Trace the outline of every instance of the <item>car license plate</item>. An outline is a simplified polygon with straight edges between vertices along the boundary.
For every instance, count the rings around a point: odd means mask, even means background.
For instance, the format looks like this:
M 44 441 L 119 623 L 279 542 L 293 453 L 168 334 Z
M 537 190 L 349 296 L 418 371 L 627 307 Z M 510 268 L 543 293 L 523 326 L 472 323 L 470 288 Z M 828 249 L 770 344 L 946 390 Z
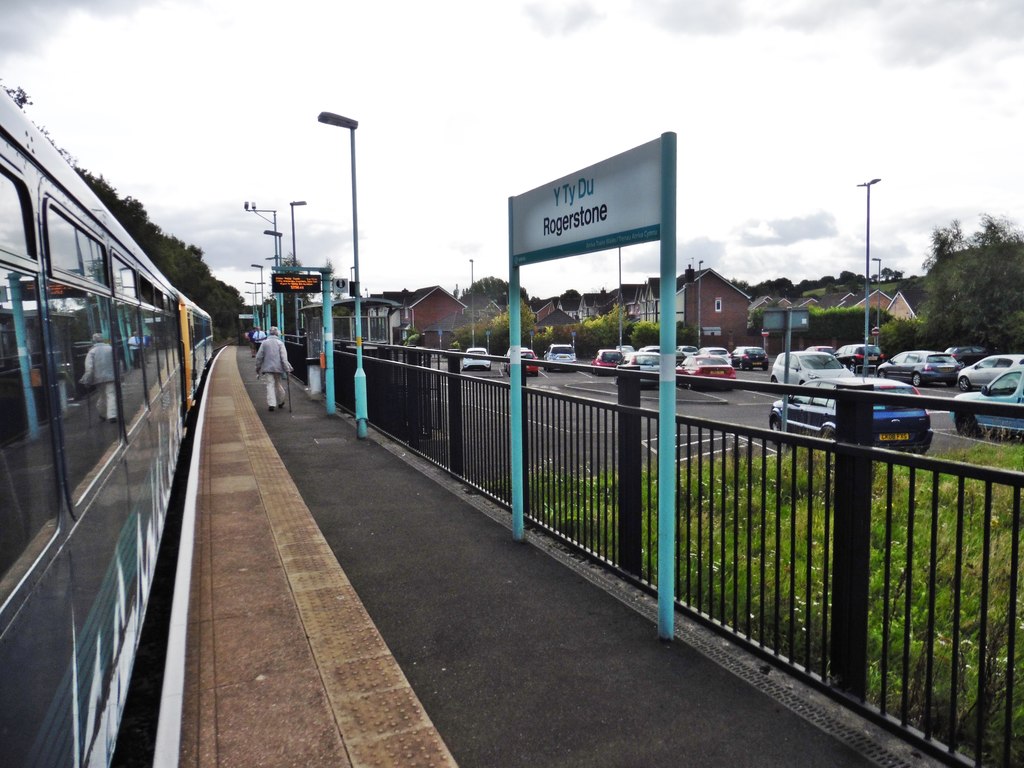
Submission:
M 909 433 L 882 433 L 878 436 L 880 441 L 906 441 L 910 439 Z

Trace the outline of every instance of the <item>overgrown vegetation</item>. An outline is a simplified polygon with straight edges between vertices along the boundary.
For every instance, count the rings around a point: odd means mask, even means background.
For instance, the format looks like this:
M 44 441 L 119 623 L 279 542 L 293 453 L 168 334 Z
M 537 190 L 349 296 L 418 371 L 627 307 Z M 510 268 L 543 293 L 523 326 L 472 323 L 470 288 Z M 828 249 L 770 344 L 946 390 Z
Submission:
M 1002 764 L 1009 732 L 1009 764 L 1024 764 L 1024 630 L 1018 582 L 1011 570 L 1020 543 L 1019 490 L 1011 484 L 992 483 L 878 463 L 873 477 L 868 624 L 867 702 L 983 762 Z M 831 595 L 834 467 L 822 452 L 788 448 L 778 454 L 737 451 L 680 462 L 677 505 L 677 600 L 822 677 L 830 678 L 828 625 Z M 615 477 L 583 473 L 570 473 L 540 484 L 544 524 L 580 541 L 590 550 L 614 558 L 616 526 L 614 518 Z M 657 584 L 657 481 L 654 470 L 643 475 L 643 580 Z M 1024 472 L 1024 446 L 1018 443 L 983 445 L 949 459 Z M 1013 709 L 1007 714 L 1008 688 L 1013 681 Z

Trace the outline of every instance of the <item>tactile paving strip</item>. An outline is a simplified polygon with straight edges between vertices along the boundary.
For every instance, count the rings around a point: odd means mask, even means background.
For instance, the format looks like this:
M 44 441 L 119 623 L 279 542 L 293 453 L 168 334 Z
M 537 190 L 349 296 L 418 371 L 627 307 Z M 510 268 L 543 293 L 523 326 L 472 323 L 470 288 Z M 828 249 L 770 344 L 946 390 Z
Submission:
M 234 418 L 241 426 L 240 437 L 246 448 L 289 585 L 330 705 L 353 766 L 453 766 L 457 765 L 343 572 L 284 467 L 262 425 L 241 380 L 236 361 L 231 357 L 225 367 L 232 380 Z

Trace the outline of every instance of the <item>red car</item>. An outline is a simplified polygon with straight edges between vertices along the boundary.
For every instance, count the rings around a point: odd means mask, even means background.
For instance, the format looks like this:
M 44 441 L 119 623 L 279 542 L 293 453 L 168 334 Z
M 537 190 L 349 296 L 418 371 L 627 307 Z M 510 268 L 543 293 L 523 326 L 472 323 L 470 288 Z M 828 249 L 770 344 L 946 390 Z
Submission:
M 616 349 L 600 349 L 597 352 L 591 364 L 595 369 L 593 373 L 598 376 L 605 375 L 613 375 L 617 366 L 624 362 L 624 356 L 622 352 Z
M 521 349 L 520 353 L 521 359 L 521 364 L 528 376 L 539 376 L 539 366 L 536 364 L 532 364 L 526 361 L 538 359 L 536 355 L 531 349 Z M 510 362 L 506 361 L 501 363 L 501 368 L 504 375 L 510 376 Z M 512 352 L 510 348 L 506 353 L 505 357 L 510 357 Z
M 736 371 L 727 358 L 715 356 L 697 355 L 690 355 L 676 369 L 678 386 L 688 385 L 692 389 L 700 388 L 703 383 L 700 379 L 716 379 L 723 380 L 736 379 Z

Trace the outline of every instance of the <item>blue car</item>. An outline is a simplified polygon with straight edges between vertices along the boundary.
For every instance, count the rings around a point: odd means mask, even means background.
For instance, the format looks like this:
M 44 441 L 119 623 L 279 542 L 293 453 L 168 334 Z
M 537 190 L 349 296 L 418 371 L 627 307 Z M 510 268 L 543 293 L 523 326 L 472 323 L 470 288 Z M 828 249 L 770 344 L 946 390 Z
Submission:
M 958 433 L 965 436 L 975 437 L 987 433 L 1018 435 L 1024 434 L 1024 408 L 1020 418 L 1009 416 L 980 414 L 958 413 L 955 409 L 955 402 L 972 401 L 1018 404 L 1024 402 L 1024 372 L 1019 368 L 1014 368 L 996 378 L 977 392 L 964 393 L 955 397 L 950 412 Z
M 818 379 L 807 382 L 804 386 L 807 392 L 789 396 L 786 411 L 786 431 L 806 434 L 827 439 L 834 439 L 836 434 L 836 402 L 831 392 L 838 386 L 869 385 L 876 391 L 892 394 L 920 395 L 914 386 L 876 377 Z M 927 452 L 933 436 L 928 411 L 922 407 L 876 403 L 873 407 L 873 441 L 875 446 L 921 453 Z M 783 420 L 783 400 L 773 403 L 769 418 L 769 428 L 781 431 Z

